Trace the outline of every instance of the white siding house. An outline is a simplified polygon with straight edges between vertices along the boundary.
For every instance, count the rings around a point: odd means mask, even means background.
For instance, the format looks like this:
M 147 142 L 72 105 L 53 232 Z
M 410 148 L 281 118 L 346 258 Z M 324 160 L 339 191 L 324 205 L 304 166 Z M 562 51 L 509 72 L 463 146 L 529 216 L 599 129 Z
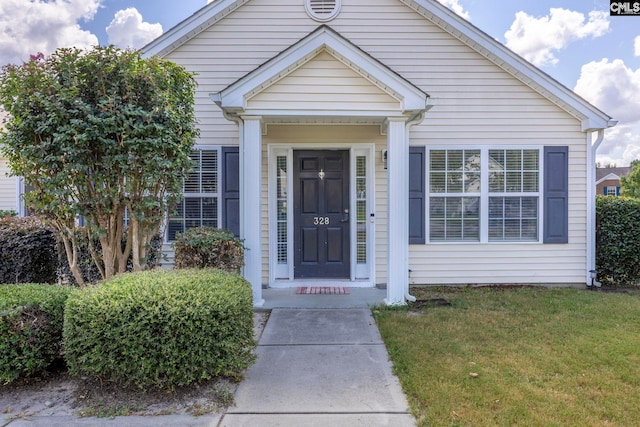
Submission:
M 5 211 L 13 211 L 18 212 L 18 178 L 9 176 L 10 171 L 6 159 L 0 157 L 0 210 Z M 3 128 L 3 121 L 7 114 L 0 106 L 0 132 Z
M 17 178 L 9 176 L 9 170 L 6 159 L 0 157 L 0 210 L 7 211 L 11 210 L 17 212 Z
M 387 286 L 387 304 L 400 304 L 409 298 L 409 284 L 580 284 L 589 280 L 588 271 L 594 268 L 594 157 L 605 131 L 616 123 L 608 116 L 468 22 L 434 0 L 215 0 L 141 50 L 145 56 L 158 55 L 194 71 L 198 84 L 195 107 L 201 133 L 192 157 L 200 165 L 185 185 L 185 198 L 167 224 L 167 246 L 179 230 L 200 225 L 227 227 L 240 235 L 248 248 L 244 276 L 252 283 L 255 306 L 262 305 L 262 288 L 327 283 L 356 287 Z M 12 190 L 0 188 L 0 202 Z

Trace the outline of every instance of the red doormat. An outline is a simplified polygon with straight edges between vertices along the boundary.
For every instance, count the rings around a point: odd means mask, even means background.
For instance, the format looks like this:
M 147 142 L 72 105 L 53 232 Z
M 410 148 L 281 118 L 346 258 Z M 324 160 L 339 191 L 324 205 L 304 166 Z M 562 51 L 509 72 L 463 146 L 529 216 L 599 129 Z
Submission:
M 349 294 L 349 287 L 298 287 L 296 293 L 297 294 Z

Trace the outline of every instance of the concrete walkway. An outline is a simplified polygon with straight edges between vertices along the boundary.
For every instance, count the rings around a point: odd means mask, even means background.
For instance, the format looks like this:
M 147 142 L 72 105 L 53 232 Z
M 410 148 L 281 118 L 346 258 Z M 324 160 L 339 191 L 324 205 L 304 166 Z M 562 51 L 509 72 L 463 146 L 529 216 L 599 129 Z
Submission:
M 248 370 L 235 395 L 236 404 L 222 418 L 220 426 L 230 427 L 247 426 L 386 426 L 414 426 L 416 421 L 408 412 L 407 401 L 391 368 L 387 353 L 369 309 L 273 309 L 259 342 L 257 363 Z
M 256 363 L 250 367 L 235 394 L 236 405 L 225 414 L 210 414 L 198 417 L 187 415 L 143 416 L 126 416 L 109 419 L 37 415 L 26 419 L 0 420 L 0 427 L 175 427 L 300 426 L 363 427 L 388 426 L 401 427 L 415 425 L 415 420 L 408 412 L 408 406 L 397 379 L 392 373 L 388 355 L 368 306 L 382 303 L 386 291 L 376 289 L 352 289 L 350 295 L 295 295 L 295 289 L 267 290 L 268 309 L 273 309 L 258 343 Z

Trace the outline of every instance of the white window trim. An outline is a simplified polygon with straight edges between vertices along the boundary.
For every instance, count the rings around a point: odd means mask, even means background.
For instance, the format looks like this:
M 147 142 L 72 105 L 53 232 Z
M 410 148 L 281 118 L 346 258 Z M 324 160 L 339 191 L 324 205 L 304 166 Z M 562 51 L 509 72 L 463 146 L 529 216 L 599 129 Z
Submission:
M 218 145 L 212 145 L 198 144 L 193 147 L 191 151 L 196 150 L 204 150 L 217 151 L 217 168 L 218 172 L 217 193 L 189 193 L 189 196 L 196 198 L 199 197 L 216 197 L 218 201 L 217 208 L 218 228 L 221 228 L 223 222 L 222 213 L 222 182 L 224 178 L 222 175 L 222 146 Z M 161 228 L 164 238 L 164 244 L 170 244 L 174 242 L 173 240 L 169 240 L 168 231 L 169 233 L 169 225 L 170 215 L 168 211 L 165 216 L 165 220 Z M 183 192 L 183 199 L 185 193 Z
M 511 144 L 487 145 L 476 146 L 472 145 L 442 145 L 426 146 L 425 164 L 426 168 L 425 216 L 426 244 L 443 245 L 476 245 L 480 244 L 503 245 L 523 244 L 528 245 L 543 244 L 544 215 L 544 145 L 522 145 L 515 142 Z M 435 150 L 474 150 L 481 150 L 481 190 L 479 194 L 480 200 L 480 239 L 476 241 L 461 240 L 449 241 L 430 240 L 430 198 L 434 195 L 441 193 L 430 193 L 430 151 Z M 521 240 L 490 241 L 488 236 L 489 230 L 488 212 L 489 208 L 489 196 L 503 197 L 506 193 L 489 193 L 489 150 L 510 150 L 508 149 L 527 150 L 539 150 L 539 185 L 537 193 L 508 193 L 507 197 L 538 196 L 538 235 L 536 241 Z M 477 193 L 473 193 L 468 197 L 476 197 Z M 460 193 L 460 197 L 464 197 L 466 193 Z

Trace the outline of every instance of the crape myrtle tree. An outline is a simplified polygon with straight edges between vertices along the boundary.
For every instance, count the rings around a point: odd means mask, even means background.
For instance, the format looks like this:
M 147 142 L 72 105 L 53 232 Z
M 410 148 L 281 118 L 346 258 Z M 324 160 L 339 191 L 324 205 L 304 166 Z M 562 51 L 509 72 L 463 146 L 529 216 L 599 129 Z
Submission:
M 127 270 L 127 260 L 131 257 L 134 271 L 144 269 L 146 252 L 153 237 L 158 234 L 165 213 L 181 196 L 183 181 L 191 165 L 189 155 L 198 133 L 193 109 L 195 86 L 193 75 L 174 63 L 155 57 L 144 59 L 139 53 L 108 46 L 89 50 L 59 49 L 48 57 L 38 54 L 22 65 L 6 65 L 0 72 L 0 103 L 9 114 L 5 120 L 5 130 L 0 136 L 0 143 L 12 173 L 23 178 L 35 189 L 24 196 L 31 211 L 50 223 L 60 234 L 74 279 L 81 285 L 85 283 L 79 267 L 79 248 L 75 226 L 78 216 L 86 218 L 92 256 L 104 279 Z M 100 251 L 92 244 L 99 241 Z

